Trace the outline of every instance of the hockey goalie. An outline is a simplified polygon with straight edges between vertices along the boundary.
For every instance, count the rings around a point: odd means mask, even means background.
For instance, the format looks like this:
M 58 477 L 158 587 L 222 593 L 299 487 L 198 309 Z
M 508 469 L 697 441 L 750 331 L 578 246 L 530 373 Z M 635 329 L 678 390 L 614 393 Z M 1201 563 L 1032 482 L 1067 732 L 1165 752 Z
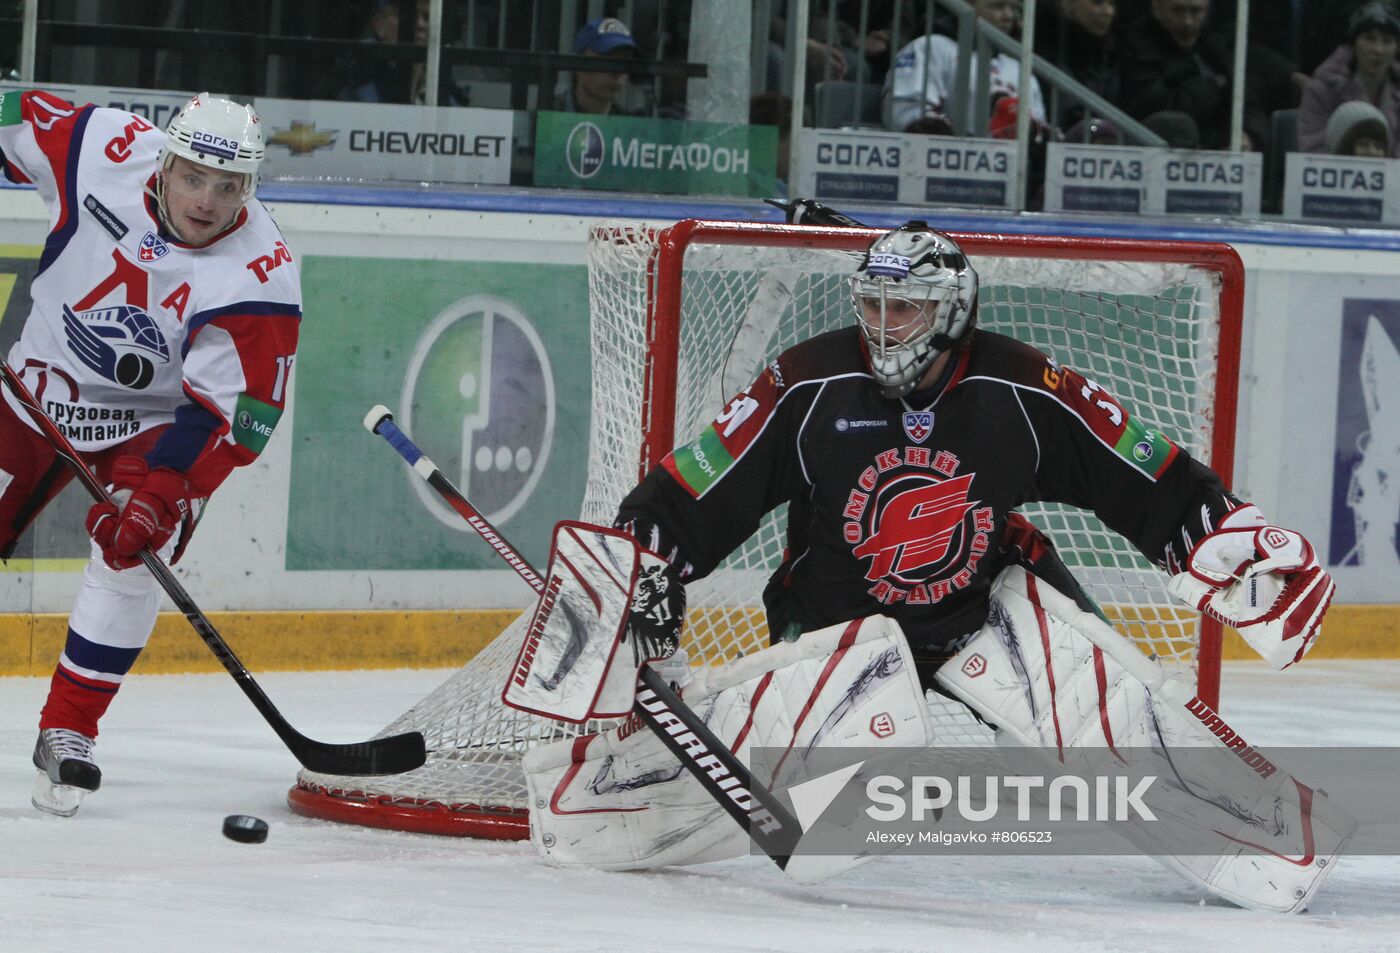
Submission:
M 996 731 L 1000 742 L 1043 750 L 1048 764 L 1111 758 L 1119 746 L 1218 749 L 1234 760 L 1212 777 L 1165 788 L 1154 806 L 1218 842 L 1218 851 L 1177 856 L 1147 828 L 1126 831 L 1128 839 L 1207 891 L 1246 907 L 1292 913 L 1305 908 L 1344 848 L 1356 822 L 1280 764 L 1262 772 L 1239 756 L 1245 742 L 1194 695 L 1193 686 L 1148 657 L 1102 618 L 1041 533 L 1015 510 L 1023 504 L 1051 500 L 1089 510 L 1162 570 L 1163 585 L 1185 605 L 1233 627 L 1275 669 L 1299 662 L 1316 642 L 1335 588 L 1302 534 L 1273 524 L 1162 432 L 1147 428 L 1098 384 L 1025 344 L 977 328 L 978 275 L 955 241 L 922 222 L 910 222 L 875 239 L 851 278 L 854 323 L 784 350 L 690 443 L 673 451 L 623 500 L 614 524 L 640 545 L 654 578 L 647 591 L 674 593 L 670 600 L 634 599 L 630 610 L 648 631 L 647 651 L 723 744 L 742 757 L 755 745 L 805 752 L 830 746 L 883 744 L 866 729 L 877 715 L 890 719 L 889 746 L 917 747 L 931 738 L 922 693 L 933 690 L 956 698 Z M 746 851 L 749 840 L 656 736 L 631 720 L 609 731 L 535 749 L 525 757 L 533 844 L 546 860 L 564 866 L 635 868 L 702 862 Z M 787 507 L 787 548 L 763 595 L 774 646 L 716 668 L 688 667 L 680 653 L 684 585 L 714 571 L 772 509 Z M 820 879 L 868 857 L 789 866 L 802 879 Z M 1307 850 L 1285 846 L 1302 831 Z

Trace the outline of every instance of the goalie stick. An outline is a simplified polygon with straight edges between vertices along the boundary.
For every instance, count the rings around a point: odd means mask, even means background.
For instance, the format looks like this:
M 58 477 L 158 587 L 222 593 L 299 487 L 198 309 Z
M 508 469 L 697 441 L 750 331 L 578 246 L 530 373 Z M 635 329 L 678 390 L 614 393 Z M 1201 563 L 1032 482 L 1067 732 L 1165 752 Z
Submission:
M 427 760 L 423 735 L 413 732 L 343 745 L 313 740 L 292 728 L 159 556 L 147 546 L 139 554 L 144 564 L 183 615 L 293 755 L 306 769 L 330 775 L 373 775 L 398 774 L 421 766 Z M 95 501 L 111 503 L 111 497 L 100 481 L 7 363 L 0 360 L 0 375 L 36 424 L 54 451 L 62 458 Z
M 763 785 L 755 783 L 750 772 L 648 664 L 641 666 L 633 712 L 653 732 L 780 869 L 786 869 L 794 846 L 803 832 L 797 820 Z M 523 556 L 489 523 L 393 421 L 391 411 L 379 404 L 366 415 L 363 425 L 372 433 L 382 436 L 403 458 L 411 468 L 469 523 L 538 595 L 545 589 L 543 580 Z

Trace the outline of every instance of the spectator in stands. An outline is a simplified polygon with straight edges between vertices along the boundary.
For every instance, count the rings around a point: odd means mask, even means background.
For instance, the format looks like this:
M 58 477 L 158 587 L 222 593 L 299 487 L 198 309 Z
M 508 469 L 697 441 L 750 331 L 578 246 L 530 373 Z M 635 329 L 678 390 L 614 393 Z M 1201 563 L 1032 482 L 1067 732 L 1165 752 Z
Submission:
M 1123 136 L 1117 125 L 1105 118 L 1091 117 L 1077 122 L 1065 132 L 1063 141 L 1101 145 L 1123 145 Z
M 859 38 L 860 49 L 870 81 L 883 86 L 891 64 L 891 58 L 895 48 L 902 48 L 913 38 L 932 32 L 954 35 L 956 23 L 949 15 L 930 0 L 840 0 L 838 6 L 847 22 L 859 25 L 861 16 L 861 6 L 869 4 L 865 19 L 867 33 Z
M 1385 114 L 1369 103 L 1362 100 L 1352 100 L 1339 105 L 1329 118 L 1326 127 L 1326 152 L 1335 155 L 1384 158 L 1390 154 L 1390 126 Z
M 883 85 L 884 78 L 888 70 L 892 35 L 889 29 L 871 29 L 861 39 L 861 53 L 865 61 L 870 81 Z
M 908 133 L 922 135 L 951 136 L 954 131 L 951 124 L 946 117 L 930 114 L 911 121 L 902 131 Z
M 1338 46 L 1315 72 L 1304 95 L 1298 118 L 1298 143 L 1301 150 L 1307 152 L 1331 152 L 1329 119 L 1342 104 L 1352 101 L 1363 101 L 1377 108 L 1386 117 L 1388 129 L 1394 129 L 1400 121 L 1400 66 L 1397 62 L 1397 46 L 1400 42 L 1400 14 L 1389 4 L 1373 0 L 1354 12 L 1349 23 L 1348 42 Z M 1400 152 L 1393 148 L 1392 155 L 1400 158 Z
M 1299 23 L 1299 67 L 1305 73 L 1311 75 L 1336 48 L 1349 40 L 1348 24 L 1355 11 L 1373 0 L 1303 0 Z M 1276 4 L 1270 3 L 1266 5 L 1273 8 Z
M 362 102 L 423 104 L 425 100 L 425 60 L 408 61 L 397 57 L 353 55 L 341 64 L 342 85 L 336 95 L 336 99 Z M 426 47 L 429 34 L 429 0 L 415 0 L 415 17 L 411 39 L 401 36 L 400 7 L 411 0 L 376 0 L 360 37 L 365 44 L 393 44 L 407 42 Z M 468 105 L 468 90 L 455 85 L 445 67 L 440 72 L 438 105 Z
M 806 56 L 805 81 L 807 95 L 811 96 L 818 81 L 855 79 L 853 67 L 855 35 L 854 28 L 838 17 L 819 16 L 814 14 L 809 17 L 807 33 L 802 45 Z M 784 88 L 784 76 L 791 70 L 786 51 L 788 24 L 786 3 L 780 0 L 772 4 L 769 26 L 766 71 L 762 84 L 765 92 Z
M 1056 130 L 1031 118 L 1029 131 L 1026 206 L 1027 210 L 1038 211 L 1043 207 L 1044 182 L 1047 165 L 1047 147 L 1049 142 L 1058 140 L 1059 136 Z M 1018 130 L 1019 106 L 1017 96 L 1003 95 L 996 98 L 988 122 L 988 135 L 993 138 L 1015 140 Z
M 1036 33 L 1035 52 L 1060 68 L 1091 92 L 1116 106 L 1120 98 L 1121 74 L 1117 35 L 1115 28 L 1116 0 L 1053 0 L 1040 6 Z M 1080 121 L 1085 113 L 1082 103 L 1066 102 L 1054 123 L 1062 128 Z
M 1247 38 L 1251 45 L 1257 44 L 1272 51 L 1285 61 L 1296 66 L 1299 58 L 1298 43 L 1298 28 L 1301 6 L 1298 0 L 1251 0 L 1247 18 Z M 1237 20 L 1237 7 L 1240 0 L 1214 0 L 1214 23 L 1232 38 Z M 1299 71 L 1306 78 L 1306 71 Z
M 577 70 L 563 93 L 562 111 L 611 115 L 631 115 L 620 106 L 627 84 L 627 73 L 613 71 L 591 71 Z M 629 29 L 622 21 L 610 16 L 589 21 L 576 33 L 570 51 L 581 56 L 623 59 L 635 57 L 638 49 Z
M 1250 0 L 1247 27 L 1247 68 L 1251 87 L 1258 87 L 1267 109 L 1291 108 L 1296 105 L 1306 83 L 1308 71 L 1298 67 L 1297 40 L 1297 0 Z M 1233 51 L 1239 0 L 1211 0 L 1210 11 L 1204 30 L 1219 37 Z M 1150 9 L 1151 0 L 1118 0 L 1120 24 L 1131 25 Z
M 1165 137 L 1171 147 L 1217 149 L 1227 147 L 1230 141 L 1231 85 L 1233 74 L 1233 51 L 1224 36 L 1205 31 L 1210 12 L 1210 0 L 1152 0 L 1148 12 L 1127 28 L 1122 45 L 1122 101 L 1125 111 Z M 1266 141 L 1269 115 L 1247 82 L 1243 128 L 1244 149 L 1252 149 Z
M 859 56 L 856 48 L 858 44 L 855 28 L 839 16 L 818 13 L 814 8 L 810 16 L 807 42 L 809 61 L 809 70 L 816 69 L 815 81 L 846 79 L 855 80 L 859 71 Z
M 884 101 L 885 126 L 890 129 L 905 130 L 913 121 L 927 116 L 948 117 L 952 111 L 948 99 L 953 93 L 957 71 L 959 49 L 956 40 L 941 34 L 929 34 L 916 39 L 900 50 L 885 82 Z M 1013 34 L 1019 24 L 1021 0 L 974 0 L 973 5 L 976 16 L 1005 33 Z M 989 99 L 1018 94 L 1019 64 L 1016 58 L 1001 53 L 991 58 Z M 1033 77 L 1029 85 L 1031 115 L 1040 125 L 1048 122 L 1039 83 Z M 971 52 L 972 62 L 968 82 L 974 86 L 977 80 L 976 52 Z

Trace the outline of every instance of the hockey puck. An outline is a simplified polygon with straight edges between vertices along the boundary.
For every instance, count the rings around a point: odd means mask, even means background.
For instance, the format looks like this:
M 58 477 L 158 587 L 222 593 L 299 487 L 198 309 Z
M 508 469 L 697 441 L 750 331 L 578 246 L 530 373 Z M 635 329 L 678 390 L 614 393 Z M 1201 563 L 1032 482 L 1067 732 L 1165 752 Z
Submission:
M 243 843 L 261 843 L 266 840 L 269 830 L 268 823 L 256 817 L 245 815 L 230 815 L 225 818 L 223 824 L 223 835 L 231 839 Z

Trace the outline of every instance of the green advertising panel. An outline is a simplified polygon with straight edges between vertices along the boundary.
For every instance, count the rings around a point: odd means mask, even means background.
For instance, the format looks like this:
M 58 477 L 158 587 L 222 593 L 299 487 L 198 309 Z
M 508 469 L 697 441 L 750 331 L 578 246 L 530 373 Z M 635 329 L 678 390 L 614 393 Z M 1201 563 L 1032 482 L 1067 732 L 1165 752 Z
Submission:
M 553 523 L 580 511 L 586 474 L 591 376 L 586 268 L 575 266 L 310 257 L 303 260 L 304 317 L 294 376 L 293 450 L 286 564 L 290 570 L 427 569 L 499 569 L 505 566 L 484 541 L 419 478 L 385 442 L 364 430 L 361 419 L 380 402 L 471 503 L 536 565 L 545 564 Z
M 552 112 L 537 113 L 533 183 L 543 186 L 657 193 L 730 195 L 760 197 L 773 195 L 776 185 L 777 132 L 776 127 Z

